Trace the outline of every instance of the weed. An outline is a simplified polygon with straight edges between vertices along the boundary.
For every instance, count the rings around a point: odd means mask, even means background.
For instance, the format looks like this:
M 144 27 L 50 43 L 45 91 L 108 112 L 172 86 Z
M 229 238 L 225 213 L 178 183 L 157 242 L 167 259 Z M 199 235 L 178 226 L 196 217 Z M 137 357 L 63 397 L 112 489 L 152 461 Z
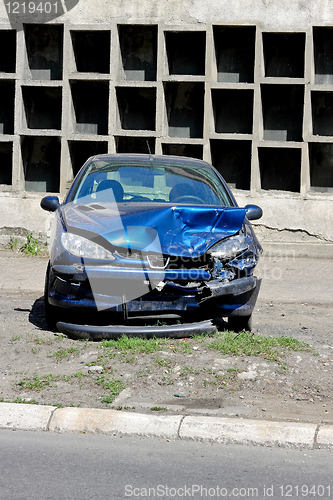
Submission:
M 242 356 L 256 356 L 264 358 L 271 361 L 280 362 L 285 355 L 285 351 L 311 351 L 311 347 L 305 343 L 289 337 L 271 337 L 260 335 L 251 335 L 244 333 L 239 334 L 236 338 L 233 332 L 218 333 L 216 337 L 212 342 L 208 343 L 206 347 L 210 349 L 216 350 L 223 354 Z
M 200 374 L 202 370 L 198 369 L 194 369 L 193 367 L 189 366 L 184 366 L 180 374 L 180 376 L 186 376 L 190 374 L 194 375 L 198 375 Z
M 10 250 L 15 251 L 17 250 L 17 246 L 18 242 L 16 237 L 15 239 L 13 235 L 10 237 L 9 246 Z
M 89 376 L 84 374 L 80 371 L 70 375 L 64 375 L 60 377 L 63 381 L 68 382 L 72 379 L 75 378 L 77 378 L 79 381 L 80 384 L 82 377 L 87 377 Z
M 34 354 L 38 354 L 38 353 L 41 349 L 41 347 L 34 347 L 36 346 L 32 347 L 31 352 Z
M 64 358 L 68 358 L 72 355 L 77 354 L 79 354 L 79 349 L 72 347 L 68 348 L 63 348 L 58 350 L 52 354 L 48 355 L 48 357 L 55 357 L 56 361 L 58 362 L 64 359 Z
M 150 410 L 153 411 L 167 411 L 167 408 L 163 407 L 155 406 L 153 407 L 151 407 Z
M 135 356 L 130 356 L 122 355 L 121 357 L 120 355 L 119 361 L 123 363 L 133 363 L 135 362 L 136 358 Z
M 13 402 L 13 403 L 28 404 L 33 404 L 38 405 L 39 403 L 38 401 L 34 400 L 26 400 L 19 397 L 17 397 Z
M 174 385 L 174 381 L 169 377 L 168 378 L 165 374 L 162 378 L 161 382 L 159 383 L 162 385 Z
M 160 350 L 168 344 L 168 340 L 161 338 L 145 339 L 133 337 L 128 337 L 124 335 L 120 339 L 116 340 L 104 340 L 101 345 L 105 348 L 111 348 L 117 351 L 126 351 L 130 353 L 152 353 L 156 351 Z
M 64 334 L 58 333 L 60 334 L 56 334 L 54 340 L 57 341 L 64 339 L 68 339 Z
M 46 340 L 43 338 L 36 336 L 35 336 L 33 340 L 33 342 L 37 344 L 41 344 L 46 343 Z
M 108 404 L 112 403 L 114 401 L 114 397 L 113 397 L 109 395 L 107 396 L 102 397 L 101 402 Z
M 148 376 L 151 373 L 149 369 L 147 369 L 143 371 L 138 371 L 137 373 L 137 377 L 139 378 L 143 378 Z
M 97 384 L 102 386 L 105 389 L 109 391 L 109 392 L 108 396 L 113 398 L 112 401 L 113 401 L 115 397 L 119 395 L 119 394 L 125 387 L 125 386 L 121 380 L 117 379 L 115 379 L 103 375 L 99 376 L 96 382 Z
M 284 364 L 280 365 L 279 365 L 276 370 L 276 373 L 281 374 L 285 373 L 287 370 L 288 369 L 286 365 Z
M 35 390 L 35 391 L 39 392 L 47 386 L 49 386 L 51 381 L 58 379 L 54 375 L 50 374 L 40 377 L 39 377 L 36 372 L 33 377 L 29 379 L 29 378 L 26 377 L 21 381 L 16 384 L 25 389 Z
M 15 341 L 20 339 L 20 336 L 18 335 L 11 337 L 10 341 L 15 342 Z
M 32 232 L 28 232 L 27 239 L 25 243 L 20 247 L 20 251 L 26 254 L 31 255 L 36 255 L 41 252 L 41 244 L 37 239 L 33 237 Z

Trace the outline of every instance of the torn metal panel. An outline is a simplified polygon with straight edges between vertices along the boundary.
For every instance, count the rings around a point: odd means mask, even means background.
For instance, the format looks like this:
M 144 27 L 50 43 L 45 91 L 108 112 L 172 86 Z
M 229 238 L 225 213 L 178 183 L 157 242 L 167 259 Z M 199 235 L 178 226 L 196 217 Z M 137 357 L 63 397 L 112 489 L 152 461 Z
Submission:
M 158 204 L 148 208 L 139 204 L 123 203 L 117 210 L 113 203 L 104 203 L 89 211 L 82 211 L 82 206 L 72 204 L 62 207 L 67 230 L 98 241 L 100 236 L 106 248 L 123 248 L 135 251 L 158 252 L 157 243 L 158 241 L 163 254 L 187 257 L 201 256 L 214 244 L 220 240 L 232 236 L 241 230 L 245 217 L 245 209 L 240 208 L 195 206 L 173 207 L 169 206 L 161 208 Z

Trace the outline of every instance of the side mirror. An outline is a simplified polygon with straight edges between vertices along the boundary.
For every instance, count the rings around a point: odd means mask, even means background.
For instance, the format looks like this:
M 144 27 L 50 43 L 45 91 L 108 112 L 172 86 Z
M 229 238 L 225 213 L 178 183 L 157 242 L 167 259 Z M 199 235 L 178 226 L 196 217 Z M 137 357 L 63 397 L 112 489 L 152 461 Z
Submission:
M 40 204 L 42 209 L 47 210 L 45 211 L 53 212 L 57 210 L 60 205 L 59 198 L 56 196 L 47 196 L 42 199 Z
M 261 218 L 263 214 L 263 212 L 261 208 L 259 206 L 255 205 L 246 205 L 245 208 L 246 212 L 246 216 L 248 220 L 256 220 Z

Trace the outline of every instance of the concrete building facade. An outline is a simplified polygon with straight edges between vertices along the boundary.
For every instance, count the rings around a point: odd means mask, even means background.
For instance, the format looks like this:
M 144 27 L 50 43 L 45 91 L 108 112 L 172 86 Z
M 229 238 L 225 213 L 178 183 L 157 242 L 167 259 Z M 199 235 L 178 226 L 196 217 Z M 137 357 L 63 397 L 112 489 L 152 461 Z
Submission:
M 257 232 L 268 251 L 278 242 L 281 249 L 309 255 L 333 256 L 333 226 L 331 222 L 333 209 L 333 2 L 326 0 L 233 0 L 85 0 L 16 2 L 4 0 L 0 5 L 0 242 L 6 242 L 11 235 L 31 231 L 43 234 L 46 215 L 38 206 L 43 193 L 55 193 L 63 197 L 69 183 L 87 158 L 95 153 L 114 152 L 147 152 L 193 156 L 209 161 L 219 170 L 233 189 L 239 204 L 257 203 L 264 209 L 264 216 L 257 224 Z

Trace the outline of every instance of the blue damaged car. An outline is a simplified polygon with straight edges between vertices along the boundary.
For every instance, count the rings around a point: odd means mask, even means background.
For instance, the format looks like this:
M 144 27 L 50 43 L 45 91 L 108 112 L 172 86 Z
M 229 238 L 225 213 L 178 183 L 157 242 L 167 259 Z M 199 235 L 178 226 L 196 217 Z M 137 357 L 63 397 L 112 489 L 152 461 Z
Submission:
M 50 240 L 50 259 L 46 275 L 44 300 L 47 325 L 76 338 L 115 338 L 121 334 L 150 336 L 155 335 L 183 336 L 204 331 L 216 331 L 215 322 L 228 320 L 228 328 L 235 331 L 250 330 L 252 314 L 262 281 L 253 274 L 262 250 L 249 221 L 261 218 L 262 210 L 254 204 L 240 209 L 222 176 L 207 162 L 186 157 L 136 154 L 102 154 L 90 158 L 79 171 L 63 203 L 56 196 L 45 196 L 41 202 L 42 209 L 54 212 Z

